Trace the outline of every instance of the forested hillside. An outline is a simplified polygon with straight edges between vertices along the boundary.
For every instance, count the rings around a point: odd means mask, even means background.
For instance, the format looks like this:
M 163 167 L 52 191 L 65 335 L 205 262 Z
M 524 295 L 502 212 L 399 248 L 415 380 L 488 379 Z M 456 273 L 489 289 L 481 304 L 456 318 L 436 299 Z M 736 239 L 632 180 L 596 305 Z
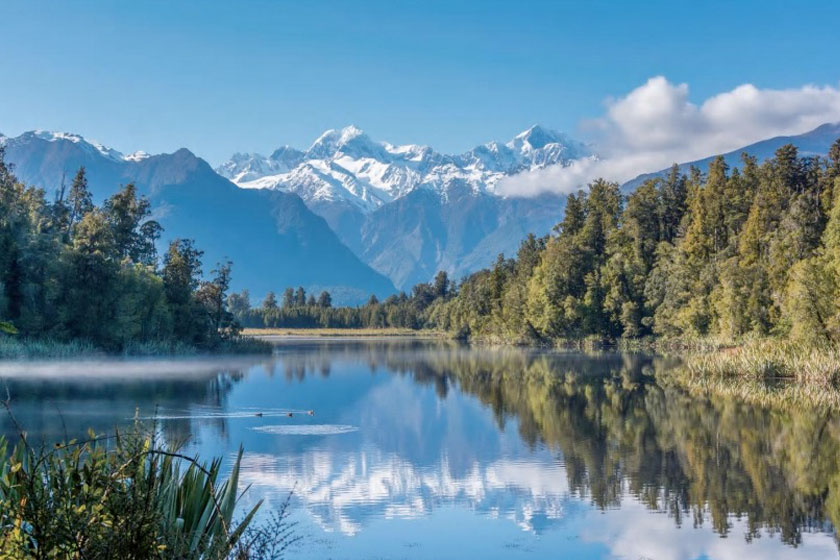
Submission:
M 840 139 L 832 146 L 828 158 L 800 157 L 792 144 L 779 148 L 774 157 L 761 164 L 746 155 L 738 169 L 730 169 L 721 156 L 713 161 L 706 175 L 695 169 L 682 175 L 676 166 L 664 177 L 647 181 L 625 198 L 617 185 L 600 179 L 568 200 L 564 217 L 549 237 L 527 237 L 513 260 L 500 257 L 493 267 L 470 276 L 458 288 L 456 297 L 438 299 L 427 309 L 425 324 L 471 336 L 520 341 L 588 337 L 693 336 L 714 335 L 735 338 L 751 333 L 786 335 L 811 342 L 840 340 Z
M 8 333 L 17 331 L 24 337 L 62 341 L 82 341 L 107 350 L 122 350 L 131 344 L 153 343 L 162 347 L 183 344 L 198 348 L 216 348 L 237 334 L 237 328 L 226 306 L 226 295 L 231 275 L 231 263 L 217 265 L 211 281 L 202 281 L 202 252 L 188 239 L 173 239 L 162 259 L 158 258 L 155 246 L 162 233 L 161 225 L 150 219 L 150 202 L 129 183 L 98 207 L 93 202 L 83 167 L 76 175 L 70 187 L 59 192 L 54 201 L 48 200 L 44 190 L 26 186 L 15 177 L 12 167 L 4 162 L 4 150 L 0 145 L 0 320 Z
M 371 292 L 384 297 L 394 291 L 393 284 L 360 261 L 338 238 L 322 218 L 310 211 L 298 196 L 278 191 L 242 189 L 215 173 L 207 162 L 183 148 L 171 154 L 123 154 L 77 135 L 41 131 L 24 133 L 17 137 L 0 139 L 6 150 L 6 161 L 15 165 L 15 174 L 21 182 L 43 188 L 51 201 L 63 183 L 68 183 L 79 168 L 84 165 L 93 202 L 101 204 L 124 184 L 134 183 L 137 194 L 149 199 L 154 219 L 165 228 L 170 238 L 189 238 L 202 248 L 208 265 L 230 259 L 236 262 L 235 289 L 248 289 L 260 296 L 289 284 L 302 284 L 309 289 L 329 289 L 338 302 L 363 303 Z M 164 254 L 167 246 L 158 243 L 157 250 Z

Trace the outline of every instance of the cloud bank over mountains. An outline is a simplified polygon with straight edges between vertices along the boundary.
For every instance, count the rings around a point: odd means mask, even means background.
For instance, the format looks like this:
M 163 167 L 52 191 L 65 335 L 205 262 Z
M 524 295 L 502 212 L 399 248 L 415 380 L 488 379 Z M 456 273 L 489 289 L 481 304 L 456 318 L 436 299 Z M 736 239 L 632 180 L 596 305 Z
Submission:
M 840 121 L 840 87 L 807 85 L 798 88 L 781 90 L 760 89 L 751 84 L 745 84 L 708 98 L 698 105 L 690 101 L 688 84 L 673 84 L 662 76 L 655 76 L 623 97 L 606 100 L 606 114 L 600 118 L 582 124 L 591 133 L 600 157 L 583 159 L 566 166 L 553 166 L 528 171 L 503 179 L 497 187 L 497 192 L 510 196 L 532 196 L 548 191 L 562 193 L 571 193 L 597 177 L 622 182 L 632 179 L 642 173 L 663 168 L 673 163 L 696 160 L 712 154 L 724 153 L 770 137 L 803 133 L 824 123 Z

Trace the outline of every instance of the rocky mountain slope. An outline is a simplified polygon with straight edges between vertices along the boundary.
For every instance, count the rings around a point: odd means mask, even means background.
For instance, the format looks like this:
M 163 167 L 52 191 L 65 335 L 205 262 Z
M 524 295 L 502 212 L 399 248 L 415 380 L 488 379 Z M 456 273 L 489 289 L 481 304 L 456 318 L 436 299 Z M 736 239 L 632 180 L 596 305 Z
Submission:
M 384 296 L 394 291 L 392 283 L 363 263 L 342 243 L 322 218 L 312 213 L 298 196 L 280 191 L 242 189 L 214 172 L 210 165 L 184 148 L 171 154 L 150 155 L 142 153 L 126 155 L 71 134 L 35 131 L 0 140 L 6 146 L 6 160 L 14 164 L 17 176 L 27 183 L 43 187 L 51 197 L 63 181 L 68 185 L 80 166 L 85 166 L 93 195 L 98 202 L 114 193 L 122 185 L 132 181 L 141 193 L 150 198 L 155 216 L 165 228 L 162 245 L 175 238 L 193 238 L 204 252 L 205 272 L 227 257 L 234 261 L 234 288 L 248 288 L 256 298 L 270 290 L 281 291 L 284 287 L 302 285 L 310 290 L 330 289 L 336 295 L 337 301 L 354 302 L 365 300 L 371 292 Z
M 216 170 L 243 188 L 289 192 L 299 195 L 313 211 L 325 218 L 336 233 L 356 254 L 403 289 L 430 279 L 439 270 L 445 270 L 456 278 L 490 264 L 498 253 L 512 254 L 526 233 L 546 234 L 561 215 L 565 197 L 552 194 L 533 199 L 512 199 L 496 195 L 495 186 L 502 177 L 550 165 L 566 165 L 579 158 L 594 157 L 587 146 L 562 134 L 536 125 L 505 143 L 490 142 L 458 155 L 441 154 L 426 146 L 377 143 L 355 126 L 325 132 L 304 152 L 284 145 L 267 158 L 258 154 L 237 154 Z

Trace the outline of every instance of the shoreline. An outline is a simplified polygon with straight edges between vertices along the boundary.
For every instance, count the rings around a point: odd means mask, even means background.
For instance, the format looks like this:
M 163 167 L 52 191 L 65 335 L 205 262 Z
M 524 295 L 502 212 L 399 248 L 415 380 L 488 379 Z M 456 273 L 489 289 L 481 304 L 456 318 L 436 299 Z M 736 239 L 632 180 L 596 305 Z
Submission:
M 131 344 L 121 350 L 112 351 L 85 341 L 58 341 L 54 340 L 11 337 L 0 337 L 0 361 L 22 360 L 57 359 L 141 358 L 158 357 L 183 357 L 241 355 L 269 355 L 274 351 L 270 344 L 257 338 L 243 336 L 237 339 L 225 341 L 216 348 L 202 348 L 178 342 L 150 342 Z
M 449 339 L 452 337 L 446 332 L 418 329 L 384 328 L 380 329 L 368 328 L 353 329 L 349 328 L 244 328 L 241 336 L 256 339 L 271 337 L 276 338 L 365 338 L 369 337 L 384 338 L 413 338 L 436 339 Z

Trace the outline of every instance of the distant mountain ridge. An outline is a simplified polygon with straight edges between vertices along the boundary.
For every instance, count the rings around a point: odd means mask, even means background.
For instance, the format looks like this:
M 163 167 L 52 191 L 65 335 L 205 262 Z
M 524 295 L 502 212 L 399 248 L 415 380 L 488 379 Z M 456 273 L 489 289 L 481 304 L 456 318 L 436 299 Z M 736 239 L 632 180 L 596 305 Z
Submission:
M 86 165 L 98 201 L 114 192 L 119 185 L 132 181 L 152 200 L 156 214 L 167 229 L 166 238 L 193 237 L 206 252 L 206 269 L 226 256 L 235 261 L 234 277 L 237 287 L 247 287 L 256 296 L 291 285 L 335 291 L 338 303 L 362 301 L 370 292 L 383 295 L 429 280 L 441 269 L 456 279 L 491 264 L 499 253 L 512 256 L 527 233 L 546 234 L 562 217 L 566 196 L 555 193 L 529 198 L 500 197 L 495 188 L 501 178 L 527 170 L 556 165 L 567 165 L 580 158 L 596 158 L 589 147 L 560 133 L 536 125 L 505 143 L 490 142 L 458 155 L 441 154 L 426 146 L 376 143 L 355 126 L 325 132 L 306 151 L 284 146 L 265 157 L 255 154 L 237 154 L 216 170 L 184 148 L 172 154 L 150 155 L 142 151 L 126 155 L 74 134 L 33 131 L 14 138 L 0 137 L 20 178 L 54 193 L 63 180 L 68 183 L 80 165 Z M 723 155 L 730 166 L 740 166 L 740 154 L 745 151 L 763 161 L 783 144 L 793 143 L 806 155 L 824 155 L 840 134 L 840 124 L 827 124 L 805 134 L 770 138 Z M 626 193 L 648 178 L 663 174 L 666 170 L 640 176 L 622 186 Z M 680 165 L 684 171 L 692 164 L 705 171 L 712 157 Z
M 248 288 L 257 299 L 272 290 L 278 292 L 288 286 L 304 285 L 309 291 L 327 289 L 334 293 L 337 302 L 353 303 L 363 301 L 372 293 L 383 296 L 395 291 L 392 283 L 363 263 L 337 237 L 322 218 L 312 213 L 298 196 L 284 192 L 241 189 L 215 172 L 208 163 L 183 148 L 171 154 L 150 155 L 142 153 L 126 155 L 71 134 L 34 131 L 12 138 L 4 137 L 0 140 L 6 149 L 6 160 L 14 165 L 15 174 L 26 183 L 43 187 L 51 197 L 64 181 L 68 186 L 79 166 L 85 166 L 91 191 L 98 202 L 118 191 L 121 184 L 132 182 L 152 203 L 154 215 L 165 228 L 162 245 L 175 238 L 192 238 L 204 252 L 204 266 L 206 273 L 218 262 L 228 258 L 234 261 L 234 288 Z
M 567 165 L 578 159 L 595 157 L 588 146 L 559 132 L 535 125 L 505 143 L 490 142 L 458 155 L 442 154 L 427 146 L 376 142 L 356 126 L 324 132 L 305 152 L 285 145 L 266 158 L 258 154 L 236 154 L 216 170 L 243 188 L 284 191 L 298 194 L 314 212 L 324 217 L 341 239 L 365 262 L 391 279 L 400 290 L 431 279 L 438 270 L 447 270 L 455 279 L 490 264 L 499 253 L 513 254 L 526 233 L 546 234 L 561 217 L 565 196 L 547 195 L 534 199 L 514 199 L 498 196 L 494 187 L 505 176 L 553 165 Z
M 244 188 L 264 188 L 297 193 L 307 202 L 346 202 L 354 205 L 364 212 L 370 212 L 419 188 L 426 189 L 445 197 L 452 188 L 468 187 L 475 193 L 495 194 L 495 185 L 502 177 L 528 170 L 557 164 L 566 165 L 574 160 L 593 156 L 588 147 L 564 134 L 535 125 L 506 143 L 490 142 L 458 155 L 442 154 L 425 145 L 396 145 L 371 140 L 369 136 L 355 126 L 325 131 L 305 152 L 284 145 L 267 158 L 258 154 L 236 154 L 216 171 Z
M 806 133 L 795 135 L 779 136 L 760 141 L 726 153 L 722 154 L 725 161 L 731 168 L 742 166 L 741 155 L 746 153 L 757 158 L 761 162 L 772 157 L 777 149 L 786 144 L 793 144 L 798 148 L 800 155 L 809 156 L 825 156 L 831 146 L 840 136 L 840 122 L 824 124 Z M 664 176 L 670 168 L 640 175 L 622 185 L 622 190 L 628 192 L 633 190 L 647 179 Z M 686 173 L 693 165 L 703 172 L 707 171 L 709 165 L 718 155 L 713 155 L 702 159 L 678 164 L 680 171 Z

